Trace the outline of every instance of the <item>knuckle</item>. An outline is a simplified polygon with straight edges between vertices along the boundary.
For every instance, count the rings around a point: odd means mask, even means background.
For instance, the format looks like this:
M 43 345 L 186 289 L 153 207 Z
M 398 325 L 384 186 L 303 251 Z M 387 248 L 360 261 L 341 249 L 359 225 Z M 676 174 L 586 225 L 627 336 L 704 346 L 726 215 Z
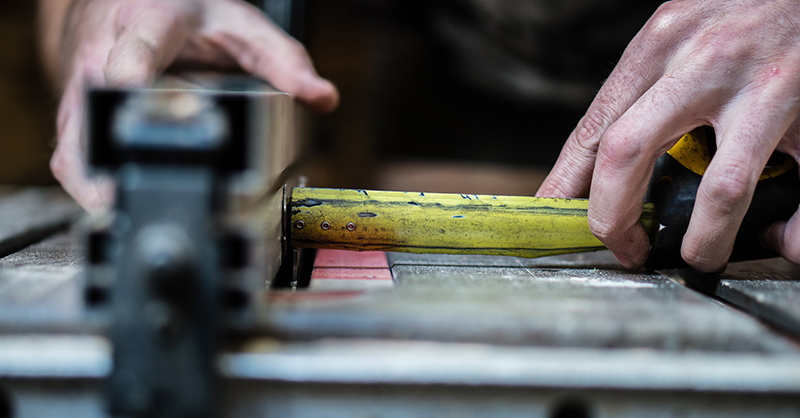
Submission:
M 705 184 L 704 190 L 706 199 L 709 203 L 715 206 L 720 212 L 728 212 L 735 206 L 749 199 L 755 184 L 755 180 L 752 175 L 739 165 L 734 163 L 726 163 L 712 176 L 707 175 L 703 180 Z
M 606 131 L 601 139 L 602 145 L 601 150 L 604 162 L 616 167 L 623 166 L 629 166 L 635 161 L 641 158 L 643 144 L 635 139 L 630 137 L 625 127 L 615 124 Z
M 554 197 L 561 197 L 568 198 L 573 196 L 572 190 L 568 188 L 565 184 L 558 182 L 554 183 L 550 182 L 540 188 L 541 196 Z
M 254 72 L 260 68 L 262 68 L 265 66 L 269 66 L 271 63 L 268 57 L 264 57 L 252 50 L 243 48 L 239 53 L 237 59 L 238 64 L 245 70 L 249 72 Z
M 575 132 L 575 145 L 585 151 L 589 151 L 594 152 L 597 148 L 600 137 L 612 120 L 610 113 L 605 105 L 601 104 L 593 105 L 589 112 L 582 118 Z
M 608 243 L 612 241 L 615 236 L 615 232 L 620 231 L 619 222 L 613 219 L 601 219 L 595 216 L 590 216 L 588 219 L 589 230 L 602 242 L 608 246 Z
M 289 41 L 287 45 L 287 54 L 289 57 L 299 61 L 306 60 L 308 59 L 308 53 L 305 47 L 298 41 L 289 37 Z
M 109 52 L 108 58 L 103 70 L 107 83 L 111 85 L 121 85 L 138 84 L 144 82 L 155 70 L 153 66 L 154 59 L 152 50 L 143 43 L 139 42 L 126 42 L 114 46 Z
M 294 39 L 290 39 L 282 56 L 280 61 L 284 70 L 295 75 L 306 72 L 311 69 L 311 60 L 304 46 Z
M 678 28 L 683 26 L 682 22 L 684 21 L 685 8 L 673 2 L 665 2 L 656 10 L 646 25 L 645 29 L 648 36 L 657 40 L 674 34 Z
M 241 62 L 242 65 L 247 71 L 254 72 L 262 69 L 269 74 L 271 68 L 273 68 L 275 60 L 268 54 L 258 53 L 256 50 L 243 55 Z
M 693 60 L 696 66 L 700 68 L 711 68 L 738 62 L 743 58 L 753 53 L 750 43 L 746 40 L 738 36 L 729 29 L 722 29 L 704 35 L 698 40 L 697 52 Z M 730 39 L 736 39 L 733 43 Z
M 703 272 L 715 272 L 723 270 L 727 263 L 727 259 L 721 260 L 716 256 L 705 250 L 708 247 L 699 243 L 690 243 L 684 242 L 681 251 L 681 256 L 688 265 L 697 270 Z

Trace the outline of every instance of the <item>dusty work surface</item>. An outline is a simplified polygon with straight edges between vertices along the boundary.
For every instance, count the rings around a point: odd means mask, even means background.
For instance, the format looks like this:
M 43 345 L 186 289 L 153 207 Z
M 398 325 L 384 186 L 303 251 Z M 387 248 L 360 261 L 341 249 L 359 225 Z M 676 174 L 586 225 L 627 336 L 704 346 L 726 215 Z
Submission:
M 67 322 L 75 324 L 83 320 L 80 273 L 83 265 L 81 236 L 74 224 L 82 213 L 77 204 L 58 188 L 33 188 L 21 189 L 7 188 L 0 190 L 0 249 L 4 252 L 0 262 L 0 329 L 14 329 L 23 330 L 35 323 L 46 328 Z
M 744 312 L 701 294 L 659 274 L 622 271 L 607 251 L 534 260 L 507 257 L 389 254 L 389 262 L 395 286 L 390 289 L 374 289 L 365 285 L 365 292 L 334 295 L 326 299 L 298 296 L 272 305 L 266 318 L 272 330 L 285 338 L 300 339 L 332 337 L 387 338 L 561 347 L 610 347 L 623 348 L 644 347 L 675 351 L 700 350 L 744 352 L 794 352 L 798 348 L 794 343 Z
M 313 279 L 310 290 L 274 294 L 263 321 L 271 333 L 288 342 L 268 352 L 225 360 L 230 373 L 249 376 L 256 381 L 315 382 L 310 388 L 302 383 L 270 388 L 275 396 L 295 396 L 312 402 L 292 404 L 285 413 L 315 416 L 313 406 L 359 404 L 357 411 L 374 416 L 393 416 L 390 411 L 413 411 L 413 416 L 536 416 L 536 417 L 771 416 L 800 414 L 800 354 L 796 334 L 778 328 L 761 315 L 683 285 L 683 277 L 621 270 L 608 251 L 531 260 L 510 257 L 389 254 L 385 266 L 391 272 L 393 287 L 375 286 L 382 281 L 374 253 L 367 263 L 331 264 L 331 254 L 318 254 L 318 279 Z M 773 287 L 777 271 L 790 267 L 777 261 L 764 262 L 758 271 L 765 276 L 748 276 Z M 314 280 L 331 282 L 315 289 Z
M 292 293 L 278 292 L 262 313 L 259 328 L 285 339 L 302 341 L 320 338 L 383 338 L 551 347 L 655 348 L 670 351 L 693 350 L 764 353 L 797 352 L 796 336 L 800 334 L 800 285 L 798 268 L 778 259 L 733 265 L 724 276 L 701 278 L 698 286 L 714 298 L 685 286 L 674 273 L 671 278 L 654 273 L 622 271 L 607 251 L 536 259 L 483 256 L 427 255 L 373 253 L 367 264 L 350 266 L 332 251 L 315 272 L 310 289 Z M 0 201 L 1 228 L 0 242 L 39 242 L 0 258 L 0 325 L 6 329 L 21 329 L 30 324 L 75 324 L 85 320 L 82 299 L 82 232 L 77 228 L 61 232 L 80 213 L 76 205 L 56 189 L 4 189 Z
M 724 275 L 714 278 L 703 277 L 696 286 L 713 297 L 687 287 L 675 273 L 667 277 L 654 273 L 622 271 L 608 251 L 535 259 L 483 256 L 427 255 L 377 252 L 357 266 L 332 252 L 315 271 L 310 289 L 292 293 L 278 292 L 262 313 L 259 328 L 283 339 L 305 341 L 320 338 L 383 338 L 551 347 L 654 348 L 671 351 L 694 350 L 762 353 L 797 352 L 796 336 L 800 335 L 800 285 L 798 268 L 780 260 L 736 264 Z M 0 242 L 40 241 L 0 259 L 0 328 L 21 330 L 34 323 L 45 328 L 84 322 L 82 295 L 83 232 L 77 226 L 66 232 L 62 228 L 75 220 L 79 210 L 63 193 L 54 189 L 0 189 L 0 213 L 6 221 L 0 229 Z
M 799 269 L 779 260 L 733 265 L 724 276 L 703 277 L 623 271 L 606 251 L 529 260 L 507 257 L 427 255 L 321 252 L 308 289 L 274 291 L 263 303 L 250 343 L 220 356 L 220 374 L 225 379 L 223 416 L 340 417 L 365 416 L 526 416 L 555 417 L 564 411 L 579 411 L 581 417 L 704 416 L 800 416 Z M 0 197 L 0 241 L 23 247 L 0 258 L 0 398 L 11 398 L 22 416 L 104 416 L 102 378 L 111 367 L 109 346 L 83 310 L 83 232 L 72 224 L 79 210 L 61 193 L 47 189 L 7 189 Z M 50 393 L 52 402 L 41 402 Z

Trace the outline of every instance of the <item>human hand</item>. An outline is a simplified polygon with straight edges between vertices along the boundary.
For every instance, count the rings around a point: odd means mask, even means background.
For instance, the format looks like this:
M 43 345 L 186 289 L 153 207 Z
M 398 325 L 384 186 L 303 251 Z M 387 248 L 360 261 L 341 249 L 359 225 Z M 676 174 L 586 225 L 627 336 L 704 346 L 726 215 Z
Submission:
M 90 213 L 96 213 L 108 206 L 113 199 L 111 184 L 87 178 L 84 159 L 85 138 L 84 121 L 84 91 L 89 86 L 135 86 L 147 83 L 172 64 L 197 64 L 219 68 L 241 68 L 272 83 L 277 88 L 292 94 L 313 109 L 323 112 L 334 110 L 338 103 L 338 93 L 333 85 L 317 75 L 304 48 L 264 17 L 260 11 L 239 0 L 73 0 L 70 10 L 66 14 L 58 58 L 63 92 L 58 112 L 57 132 L 58 142 L 51 161 L 51 170 L 66 190 Z
M 716 131 L 717 151 L 700 184 L 690 223 L 681 248 L 682 257 L 693 268 L 706 272 L 723 271 L 731 252 L 734 239 L 751 199 L 759 176 L 772 152 L 776 149 L 798 159 L 800 151 L 800 5 L 794 0 L 675 0 L 662 5 L 628 46 L 620 61 L 567 141 L 556 164 L 537 193 L 538 196 L 569 197 L 589 197 L 589 227 L 626 268 L 637 268 L 644 264 L 648 255 L 648 237 L 638 222 L 647 186 L 656 159 L 674 145 L 681 135 L 700 125 L 712 125 Z M 786 223 L 773 224 L 764 234 L 765 241 L 789 261 L 800 263 L 800 215 L 796 214 Z

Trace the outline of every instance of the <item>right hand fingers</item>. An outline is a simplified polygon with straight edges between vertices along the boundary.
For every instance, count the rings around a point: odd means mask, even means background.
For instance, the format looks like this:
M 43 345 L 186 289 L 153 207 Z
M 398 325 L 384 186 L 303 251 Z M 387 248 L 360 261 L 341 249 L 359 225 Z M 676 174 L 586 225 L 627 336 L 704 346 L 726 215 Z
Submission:
M 672 36 L 663 36 L 667 30 L 679 31 L 687 24 L 669 8 L 669 4 L 665 4 L 659 10 L 647 23 L 626 49 L 618 64 L 603 85 L 584 116 L 570 135 L 555 165 L 537 192 L 537 196 L 548 197 L 587 197 L 601 138 L 609 127 L 614 123 L 649 89 L 664 75 L 672 46 Z
M 679 137 L 701 123 L 690 116 L 705 103 L 687 89 L 690 84 L 683 78 L 690 77 L 684 73 L 668 78 L 663 78 L 653 86 L 605 131 L 599 146 L 591 186 L 589 210 L 589 226 L 593 233 L 609 248 L 625 268 L 637 268 L 645 264 L 648 254 L 648 237 L 638 220 L 641 215 L 643 202 L 655 160 L 669 149 Z
M 663 32 L 679 30 L 686 24 L 663 5 L 628 46 L 619 63 L 601 89 L 588 110 L 568 139 L 556 164 L 537 192 L 537 196 L 568 197 L 588 197 L 591 188 L 589 215 L 590 228 L 613 253 L 624 267 L 631 268 L 641 266 L 646 261 L 648 237 L 637 221 L 641 212 L 641 205 L 630 203 L 643 201 L 649 176 L 642 174 L 652 172 L 652 161 L 668 148 L 667 140 L 678 138 L 682 129 L 689 130 L 694 126 L 675 126 L 687 114 L 686 109 L 694 95 L 684 95 L 675 76 L 667 74 L 667 63 L 672 55 L 674 36 L 664 36 Z
M 754 180 L 797 113 L 796 52 L 797 27 L 785 23 L 797 16 L 797 9 L 789 2 L 766 2 L 745 19 L 741 13 L 747 6 L 737 2 L 667 2 L 627 48 L 622 60 L 569 140 L 557 164 L 537 194 L 564 197 L 584 196 L 591 183 L 590 227 L 627 268 L 643 264 L 647 250 L 647 238 L 637 223 L 645 188 L 655 160 L 682 133 L 700 124 L 711 124 L 717 131 L 718 151 L 701 184 L 690 226 L 683 243 L 682 255 L 691 266 L 706 271 L 718 270 L 725 264 L 732 240 L 751 196 Z M 658 89 L 669 83 L 679 80 L 680 89 Z M 640 55 L 644 61 L 638 62 L 628 57 L 629 52 Z
M 721 112 L 717 130 L 718 148 L 700 183 L 688 229 L 683 239 L 681 253 L 685 261 L 698 270 L 712 272 L 723 270 L 732 251 L 737 232 L 751 201 L 758 179 L 772 152 L 781 140 L 790 140 L 794 137 L 790 126 L 795 123 L 800 112 L 800 105 L 795 98 L 800 75 L 789 73 L 778 74 L 740 94 Z M 780 253 L 788 259 L 793 255 L 790 247 L 785 253 L 779 248 Z

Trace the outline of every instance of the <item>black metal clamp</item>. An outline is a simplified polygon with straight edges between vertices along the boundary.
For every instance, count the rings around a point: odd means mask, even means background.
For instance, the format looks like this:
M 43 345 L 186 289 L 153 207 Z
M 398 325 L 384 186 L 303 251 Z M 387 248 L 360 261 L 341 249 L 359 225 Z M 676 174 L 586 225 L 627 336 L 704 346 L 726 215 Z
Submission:
M 217 410 L 218 381 L 215 360 L 228 315 L 246 305 L 247 296 L 233 297 L 229 278 L 246 263 L 246 242 L 227 230 L 220 220 L 226 204 L 226 188 L 230 177 L 245 170 L 248 159 L 247 127 L 248 103 L 244 95 L 224 95 L 198 91 L 162 89 L 96 90 L 89 93 L 89 167 L 112 173 L 116 182 L 116 199 L 113 219 L 107 227 L 91 234 L 89 245 L 90 274 L 87 286 L 87 302 L 110 313 L 110 337 L 113 348 L 113 369 L 108 384 L 107 396 L 112 414 L 133 417 L 214 417 Z

